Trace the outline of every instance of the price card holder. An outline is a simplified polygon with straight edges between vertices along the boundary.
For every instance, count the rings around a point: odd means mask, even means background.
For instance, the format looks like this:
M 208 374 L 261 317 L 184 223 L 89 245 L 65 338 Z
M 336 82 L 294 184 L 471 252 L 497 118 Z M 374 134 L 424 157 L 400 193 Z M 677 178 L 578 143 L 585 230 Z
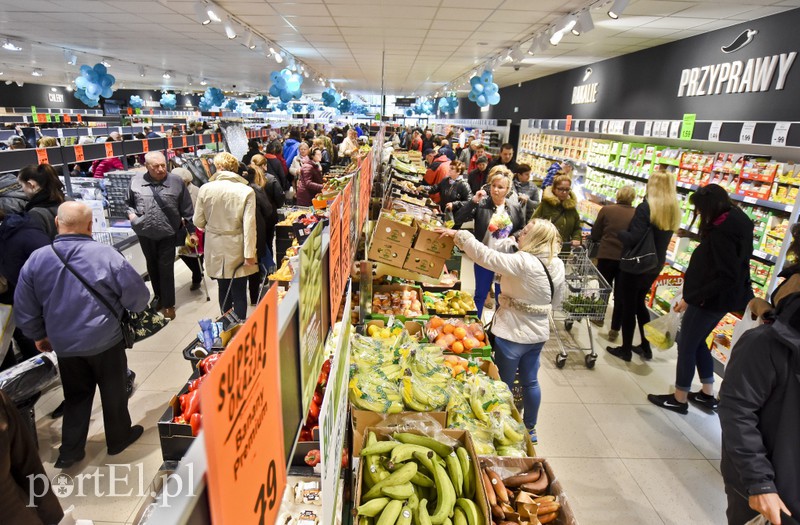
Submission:
M 171 137 L 167 137 L 167 145 L 169 150 L 173 149 L 173 138 Z
M 653 121 L 645 121 L 644 130 L 644 136 L 648 137 L 652 136 L 653 126 Z
M 720 133 L 722 122 L 720 121 L 712 121 L 709 132 L 708 141 L 720 141 Z
M 83 162 L 85 159 L 84 155 L 83 146 L 81 145 L 75 145 L 74 148 L 75 158 L 76 162 Z
M 696 118 L 696 114 L 684 114 L 680 132 L 680 140 L 692 140 L 693 134 Z
M 565 131 L 571 131 L 572 127 L 573 120 L 572 119 L 572 115 L 568 115 L 567 114 L 566 119 Z
M 671 121 L 669 124 L 669 137 L 675 139 L 679 138 L 679 131 L 681 123 L 680 121 Z
M 743 144 L 752 144 L 753 138 L 756 122 L 748 121 L 743 123 L 744 124 L 740 133 L 739 142 Z
M 772 146 L 786 146 L 786 141 L 790 127 L 791 127 L 791 122 L 778 122 L 775 126 L 772 136 L 771 143 Z
M 44 148 L 37 148 L 36 151 L 38 164 L 49 164 L 48 151 Z
M 630 121 L 626 124 L 628 125 L 628 129 L 627 134 L 630 135 L 635 135 L 636 133 L 636 129 L 637 121 Z
M 145 152 L 146 153 L 150 151 L 149 145 L 149 141 L 148 139 L 144 139 L 142 140 L 142 144 L 143 152 Z
M 113 148 L 113 144 L 110 142 L 106 142 L 105 145 L 105 151 L 106 157 L 113 157 L 114 155 Z

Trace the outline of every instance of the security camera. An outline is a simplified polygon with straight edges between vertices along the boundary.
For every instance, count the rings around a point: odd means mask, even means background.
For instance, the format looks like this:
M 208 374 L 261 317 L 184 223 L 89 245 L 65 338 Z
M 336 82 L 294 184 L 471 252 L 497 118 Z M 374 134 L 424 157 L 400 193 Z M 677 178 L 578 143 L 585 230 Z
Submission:
M 514 67 L 513 65 L 513 69 L 516 71 L 519 71 L 520 70 L 520 66 L 519 65 L 515 65 Z

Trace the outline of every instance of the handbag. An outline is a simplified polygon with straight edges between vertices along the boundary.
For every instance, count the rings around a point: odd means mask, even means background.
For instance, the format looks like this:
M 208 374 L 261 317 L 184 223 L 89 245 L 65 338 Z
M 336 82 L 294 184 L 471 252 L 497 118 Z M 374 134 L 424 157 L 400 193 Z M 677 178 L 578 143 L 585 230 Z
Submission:
M 620 260 L 620 270 L 630 274 L 639 275 L 649 272 L 657 268 L 658 264 L 658 257 L 656 253 L 654 235 L 652 226 L 650 226 L 643 237 L 639 241 L 636 245 L 624 252 Z
M 189 233 L 187 227 L 187 222 L 183 217 L 179 217 L 179 224 L 176 229 L 174 245 L 177 247 L 187 246 Z M 154 198 L 165 216 L 169 219 L 169 213 L 166 211 L 171 209 L 167 207 L 156 190 L 155 189 L 155 184 L 150 186 Z
M 136 313 L 123 308 L 123 313 L 119 316 L 109 302 L 98 292 L 80 275 L 71 267 L 65 259 L 55 248 L 51 243 L 52 249 L 64 265 L 66 269 L 72 273 L 97 300 L 107 308 L 118 321 L 126 348 L 132 348 L 135 343 L 153 335 L 162 329 L 170 321 L 156 310 L 157 297 L 152 300 L 144 311 Z

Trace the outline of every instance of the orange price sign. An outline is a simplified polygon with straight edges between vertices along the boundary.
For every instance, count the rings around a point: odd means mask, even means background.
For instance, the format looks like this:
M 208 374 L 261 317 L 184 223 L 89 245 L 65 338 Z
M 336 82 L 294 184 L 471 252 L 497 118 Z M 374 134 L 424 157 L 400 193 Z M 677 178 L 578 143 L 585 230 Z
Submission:
M 148 139 L 144 139 L 142 142 L 143 152 L 147 153 L 148 152 L 150 151 L 149 147 L 149 143 Z
M 70 122 L 71 122 L 71 116 L 67 114 L 64 114 L 63 117 L 63 122 L 67 123 Z
M 341 213 L 343 197 L 340 193 L 333 202 L 329 209 L 330 238 L 329 275 L 330 299 L 331 314 L 330 318 L 333 325 L 337 320 L 337 316 L 341 303 L 343 292 L 343 287 L 341 271 L 342 267 L 341 260 L 342 255 L 341 244 L 342 230 Z
M 37 148 L 36 151 L 38 164 L 49 164 L 49 162 L 48 153 L 46 149 L 42 148 Z
M 105 151 L 106 157 L 113 157 L 114 155 L 113 147 L 113 143 L 109 142 L 105 142 Z
M 201 133 L 200 135 L 195 135 L 197 136 L 198 144 L 198 145 L 202 145 L 204 143 L 203 139 L 203 135 Z
M 277 285 L 273 284 L 263 300 L 230 342 L 200 388 L 200 403 L 202 408 L 203 428 L 208 465 L 208 481 L 211 522 L 222 524 L 272 524 L 276 521 L 286 483 L 286 459 L 284 450 L 277 312 Z
M 350 274 L 350 266 L 352 254 L 351 237 L 350 232 L 354 231 L 353 227 L 351 223 L 352 219 L 352 189 L 354 184 L 351 180 L 347 185 L 342 193 L 343 202 L 341 218 L 342 230 L 341 249 L 342 253 L 340 261 L 341 263 L 341 271 L 344 276 L 345 282 Z
M 82 145 L 76 145 L 75 147 L 74 145 L 75 158 L 76 162 L 81 162 L 85 160 L 84 154 L 83 147 Z
M 571 114 L 566 116 L 566 125 L 565 129 L 566 131 L 570 131 L 572 126 L 573 117 Z
M 173 138 L 171 137 L 167 137 L 167 141 L 168 149 L 173 149 Z
M 80 124 L 81 123 L 83 122 L 82 115 L 83 114 L 78 114 L 77 116 L 77 120 Z

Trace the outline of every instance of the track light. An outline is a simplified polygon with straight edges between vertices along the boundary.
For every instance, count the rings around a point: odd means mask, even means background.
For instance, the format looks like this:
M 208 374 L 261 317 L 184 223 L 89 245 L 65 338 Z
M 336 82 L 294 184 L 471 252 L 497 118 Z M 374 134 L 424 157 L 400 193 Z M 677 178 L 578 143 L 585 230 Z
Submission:
M 609 17 L 616 20 L 621 15 L 624 10 L 628 5 L 630 0 L 614 0 L 612 6 L 607 13 Z
M 101 64 L 107 68 L 111 67 L 111 65 L 107 58 L 103 58 L 100 63 Z
M 70 51 L 65 49 L 64 52 L 64 56 L 65 62 L 69 65 L 76 65 L 77 61 L 77 57 L 75 54 Z
M 224 28 L 226 35 L 228 39 L 235 39 L 237 36 L 237 34 L 232 21 L 230 18 L 226 18 L 224 24 Z
M 214 3 L 209 3 L 206 7 L 206 13 L 210 21 L 218 23 L 223 21 L 218 14 L 220 10 Z
M 43 70 L 39 68 L 34 68 L 31 74 L 33 75 L 31 76 L 39 77 L 43 76 Z
M 138 69 L 140 77 L 145 77 L 145 67 L 140 65 Z
M 191 75 L 188 75 L 186 81 L 187 79 L 187 83 L 190 87 L 193 83 L 193 79 Z
M 283 62 L 283 57 L 281 53 L 275 53 L 274 58 L 275 56 L 275 61 L 280 64 L 281 63 Z
M 200 1 L 196 2 L 194 7 L 195 9 L 195 13 L 197 21 L 203 25 L 207 25 L 210 24 L 211 20 L 208 14 L 204 4 Z
M 20 51 L 22 48 L 16 45 L 12 42 L 9 40 L 7 38 L 2 46 L 2 48 L 10 51 Z
M 16 82 L 15 82 L 18 87 L 23 87 L 25 83 L 22 81 L 17 80 Z
M 165 79 L 170 79 L 171 77 L 171 75 L 169 71 L 165 71 L 162 76 Z
M 245 46 L 249 49 L 254 50 L 257 46 L 255 42 L 254 37 L 252 30 L 248 29 L 246 30 L 247 38 L 246 36 Z
M 206 79 L 202 79 L 200 83 L 201 86 L 206 86 L 208 83 Z
M 66 90 L 69 92 L 72 92 L 73 91 L 73 87 L 71 84 L 66 86 Z
M 594 29 L 594 26 L 591 14 L 588 9 L 584 9 L 578 13 L 577 18 L 577 24 L 572 29 L 573 35 L 578 36 L 583 33 L 586 33 Z

